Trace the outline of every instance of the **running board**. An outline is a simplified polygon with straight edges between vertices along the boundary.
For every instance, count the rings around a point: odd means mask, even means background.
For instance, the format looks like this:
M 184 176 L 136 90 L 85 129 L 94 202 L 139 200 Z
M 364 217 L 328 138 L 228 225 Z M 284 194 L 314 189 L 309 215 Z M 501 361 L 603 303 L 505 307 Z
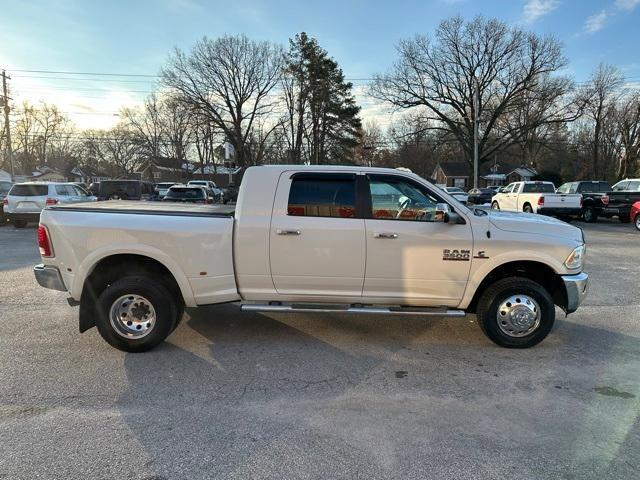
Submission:
M 442 308 L 434 308 L 394 307 L 379 307 L 331 305 L 321 306 L 323 305 L 269 304 L 241 304 L 241 310 L 245 312 L 279 312 L 334 313 L 373 314 L 398 315 L 446 316 L 451 317 L 461 317 L 467 314 L 462 310 Z

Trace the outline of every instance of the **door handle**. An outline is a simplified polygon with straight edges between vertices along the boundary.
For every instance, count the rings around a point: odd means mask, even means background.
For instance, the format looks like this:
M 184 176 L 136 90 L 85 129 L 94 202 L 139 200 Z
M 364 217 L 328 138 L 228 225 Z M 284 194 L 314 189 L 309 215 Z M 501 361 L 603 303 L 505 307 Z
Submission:
M 278 229 L 276 229 L 276 230 L 276 234 L 281 235 L 300 235 L 302 231 L 298 230 Z
M 398 234 L 396 233 L 377 232 L 373 234 L 374 238 L 389 239 L 393 239 L 398 238 Z

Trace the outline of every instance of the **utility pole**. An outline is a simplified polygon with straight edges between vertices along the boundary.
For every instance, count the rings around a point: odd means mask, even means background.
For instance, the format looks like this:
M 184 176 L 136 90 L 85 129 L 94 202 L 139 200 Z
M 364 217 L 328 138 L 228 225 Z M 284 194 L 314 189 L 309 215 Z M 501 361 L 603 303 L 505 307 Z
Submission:
M 477 78 L 474 73 L 473 82 L 473 108 L 474 112 L 473 119 L 473 125 L 474 133 L 473 131 L 474 164 L 474 169 L 473 180 L 474 188 L 478 189 L 479 172 L 478 174 L 479 154 L 479 110 L 480 106 L 479 97 L 479 86 Z
M 10 163 L 10 168 L 11 180 L 13 183 L 15 175 L 13 160 L 13 154 L 11 146 L 11 141 L 9 119 L 9 99 L 7 91 L 7 79 L 10 78 L 6 74 L 5 70 L 2 70 L 3 101 L 5 121 L 5 134 L 7 158 L 8 158 Z

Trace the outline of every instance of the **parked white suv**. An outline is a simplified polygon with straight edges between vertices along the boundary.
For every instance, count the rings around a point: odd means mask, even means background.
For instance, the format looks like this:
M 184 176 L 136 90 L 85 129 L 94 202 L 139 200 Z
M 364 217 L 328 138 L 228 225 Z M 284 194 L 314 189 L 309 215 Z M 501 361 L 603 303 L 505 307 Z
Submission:
M 200 186 L 204 187 L 210 191 L 214 198 L 215 202 L 222 201 L 223 195 L 223 190 L 218 187 L 213 181 L 196 180 L 188 181 L 188 186 Z
M 15 183 L 3 201 L 4 214 L 16 228 L 24 228 L 28 222 L 38 222 L 42 210 L 49 205 L 65 204 L 96 201 L 96 197 L 88 195 L 85 190 L 72 183 L 37 182 Z

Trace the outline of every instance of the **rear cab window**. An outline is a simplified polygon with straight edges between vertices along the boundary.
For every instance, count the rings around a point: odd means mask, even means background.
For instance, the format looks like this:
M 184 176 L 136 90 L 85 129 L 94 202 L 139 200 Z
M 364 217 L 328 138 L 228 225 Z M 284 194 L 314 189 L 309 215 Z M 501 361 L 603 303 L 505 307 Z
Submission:
M 356 188 L 355 175 L 349 174 L 294 174 L 289 191 L 287 210 L 289 216 L 325 217 L 344 218 L 356 218 Z
M 9 192 L 9 195 L 14 196 L 48 196 L 48 185 L 35 185 L 23 184 L 21 185 L 14 185 Z
M 552 183 L 532 183 L 530 184 L 524 184 L 523 193 L 555 193 L 555 189 Z

